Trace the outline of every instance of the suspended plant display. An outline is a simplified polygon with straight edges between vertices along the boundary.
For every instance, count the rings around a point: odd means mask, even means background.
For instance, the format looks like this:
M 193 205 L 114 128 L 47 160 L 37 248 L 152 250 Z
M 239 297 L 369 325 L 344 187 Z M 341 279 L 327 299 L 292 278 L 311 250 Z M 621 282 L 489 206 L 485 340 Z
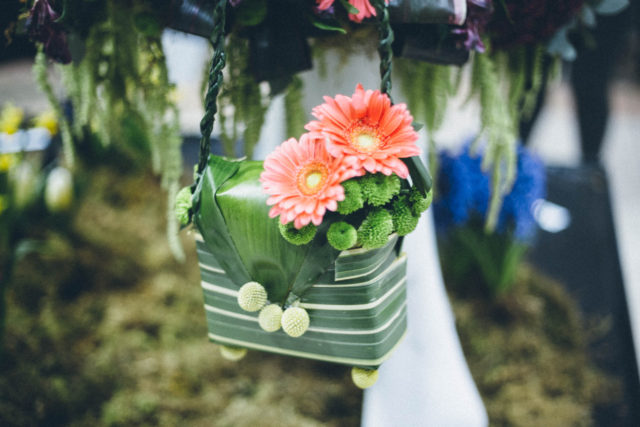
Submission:
M 313 109 L 314 120 L 306 124 L 307 133 L 287 140 L 263 161 L 230 160 L 210 155 L 209 138 L 216 112 L 216 99 L 223 78 L 225 1 L 219 1 L 214 16 L 217 27 L 207 95 L 200 156 L 194 185 L 180 192 L 177 215 L 185 226 L 192 220 L 198 230 L 196 237 L 210 340 L 222 345 L 223 354 L 234 359 L 241 358 L 246 348 L 353 365 L 352 377 L 357 386 L 365 388 L 375 383 L 378 366 L 388 358 L 406 331 L 405 281 L 407 256 L 400 252 L 402 237 L 414 230 L 421 214 L 429 206 L 430 180 L 419 158 L 418 136 L 412 125 L 413 119 L 404 104 L 393 105 L 389 96 L 392 34 L 387 10 L 382 1 L 374 2 L 379 20 L 382 90 L 366 90 L 359 84 L 351 97 L 338 95 Z

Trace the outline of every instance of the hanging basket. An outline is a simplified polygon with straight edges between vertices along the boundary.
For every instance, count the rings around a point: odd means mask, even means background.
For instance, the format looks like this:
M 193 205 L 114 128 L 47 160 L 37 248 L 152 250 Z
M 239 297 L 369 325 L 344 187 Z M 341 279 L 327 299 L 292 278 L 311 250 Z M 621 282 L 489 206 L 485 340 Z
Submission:
M 240 358 L 245 348 L 354 366 L 352 376 L 357 386 L 364 388 L 372 385 L 377 375 L 376 368 L 389 357 L 404 335 L 407 327 L 406 292 L 406 255 L 401 252 L 402 237 L 392 232 L 395 226 L 387 225 L 372 245 L 367 243 L 367 234 L 358 235 L 358 242 L 371 249 L 356 248 L 341 251 L 334 248 L 341 246 L 329 237 L 332 225 L 351 227 L 357 217 L 360 229 L 374 215 L 365 209 L 342 215 L 323 209 L 317 228 L 308 240 L 292 244 L 268 205 L 269 195 L 264 181 L 267 168 L 260 161 L 232 160 L 210 154 L 209 139 L 216 110 L 216 96 L 221 83 L 224 63 L 224 1 L 213 11 L 218 25 L 213 37 L 214 51 L 205 106 L 199 162 L 196 169 L 196 180 L 187 193 L 191 197 L 188 218 L 197 226 L 196 241 L 210 340 L 222 345 L 223 354 L 235 359 Z M 430 189 L 430 178 L 418 157 L 402 158 L 406 166 L 402 175 L 410 174 L 412 185 L 394 175 L 391 179 L 395 185 L 387 200 L 378 204 L 367 198 L 376 214 L 388 215 L 387 223 L 391 225 L 392 214 L 383 207 L 402 201 L 405 212 L 419 218 L 409 200 L 418 193 L 425 197 Z M 381 91 L 376 96 L 383 97 L 390 90 L 391 46 L 393 36 L 383 0 L 377 2 L 380 14 Z M 402 141 L 414 141 L 418 137 L 411 125 L 412 118 L 402 107 L 394 110 L 393 130 L 403 128 Z M 336 176 L 344 176 L 341 182 L 364 174 L 364 168 L 346 172 L 349 166 L 339 164 L 343 157 L 333 157 Z M 305 134 L 299 141 L 286 141 L 298 151 L 313 146 L 313 152 L 319 150 L 316 140 Z M 420 151 L 417 147 L 406 151 L 410 157 Z M 391 110 L 390 98 L 386 98 L 387 109 Z M 379 117 L 384 106 L 377 104 Z M 373 235 L 379 227 L 370 225 Z M 354 248 L 353 242 L 344 247 Z

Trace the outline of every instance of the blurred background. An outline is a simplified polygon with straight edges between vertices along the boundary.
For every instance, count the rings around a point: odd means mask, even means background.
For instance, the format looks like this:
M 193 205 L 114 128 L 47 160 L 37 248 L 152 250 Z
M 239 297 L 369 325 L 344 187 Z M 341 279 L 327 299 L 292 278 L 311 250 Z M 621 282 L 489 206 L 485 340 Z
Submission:
M 146 167 L 106 152 L 88 156 L 97 160 L 73 179 L 73 200 L 44 201 L 35 207 L 19 251 L 10 283 L 6 287 L 6 316 L 0 379 L 0 423 L 4 425 L 359 425 L 362 393 L 351 385 L 347 367 L 252 352 L 238 364 L 223 358 L 207 338 L 195 249 L 191 233 L 182 231 L 179 244 L 185 252 L 183 261 L 167 240 L 167 186 Z M 640 387 L 638 380 L 640 345 L 640 114 L 640 34 L 630 9 L 623 18 L 603 18 L 602 34 L 623 28 L 612 42 L 616 45 L 583 63 L 565 63 L 559 78 L 548 83 L 536 119 L 525 125 L 527 146 L 547 166 L 547 196 L 534 213 L 538 230 L 523 264 L 518 269 L 514 294 L 490 304 L 480 305 L 458 288 L 445 265 L 444 271 L 465 354 L 494 425 L 639 425 Z M 202 78 L 212 52 L 205 39 L 166 29 L 161 37 L 178 112 L 179 131 L 186 138 L 197 137 L 202 114 Z M 33 78 L 35 47 L 23 36 L 0 51 L 0 109 L 10 105 L 32 119 L 50 110 L 50 103 Z M 303 103 L 307 112 L 327 93 L 343 93 L 355 84 L 343 78 L 355 75 L 366 86 L 375 87 L 379 79 L 373 58 L 353 54 L 347 64 L 339 53 L 326 55 L 324 67 L 341 72 L 326 74 L 317 69 L 300 73 L 304 86 Z M 435 139 L 440 149 L 458 153 L 480 128 L 480 104 L 461 95 L 451 101 Z M 254 156 L 261 158 L 286 137 L 284 95 L 277 95 L 268 108 Z M 42 176 L 33 171 L 39 191 L 47 192 L 46 176 L 57 166 L 50 161 L 62 150 L 58 128 L 54 129 L 52 146 L 26 152 L 25 157 Z M 189 185 L 196 151 L 193 141 L 182 146 L 181 185 Z M 49 80 L 56 98 L 68 99 L 59 69 L 49 64 Z M 609 106 L 594 117 L 586 115 L 605 100 L 579 94 L 601 85 Z M 600 128 L 604 133 L 585 145 L 584 136 L 597 134 Z M 580 84 L 585 69 L 595 80 Z M 596 125 L 604 113 L 606 125 Z M 395 102 L 404 100 L 399 90 Z M 555 318 L 552 325 L 542 318 Z

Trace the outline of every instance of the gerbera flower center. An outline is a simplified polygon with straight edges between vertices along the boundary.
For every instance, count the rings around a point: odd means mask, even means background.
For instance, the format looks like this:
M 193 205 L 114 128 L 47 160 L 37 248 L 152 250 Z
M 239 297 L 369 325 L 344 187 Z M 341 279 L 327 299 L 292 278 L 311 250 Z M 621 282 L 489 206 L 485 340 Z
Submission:
M 310 163 L 299 170 L 297 178 L 297 187 L 304 195 L 312 195 L 318 193 L 323 188 L 328 176 L 328 170 L 326 166 L 320 163 Z
M 361 125 L 356 127 L 349 132 L 348 139 L 351 146 L 359 152 L 369 154 L 377 151 L 382 144 L 382 141 L 376 129 L 368 126 Z

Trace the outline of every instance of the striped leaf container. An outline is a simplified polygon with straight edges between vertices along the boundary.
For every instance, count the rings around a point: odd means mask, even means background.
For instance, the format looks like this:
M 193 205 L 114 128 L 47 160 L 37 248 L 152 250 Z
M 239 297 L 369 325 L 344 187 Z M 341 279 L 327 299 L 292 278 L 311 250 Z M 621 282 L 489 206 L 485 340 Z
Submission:
M 341 252 L 332 266 L 300 297 L 299 306 L 307 310 L 310 320 L 310 327 L 303 336 L 292 338 L 280 330 L 276 332 L 266 332 L 258 325 L 258 314 L 243 311 L 237 303 L 238 287 L 229 278 L 200 236 L 196 234 L 196 240 L 209 334 L 211 341 L 221 344 L 372 369 L 376 368 L 389 357 L 405 334 L 407 326 L 406 297 L 406 255 L 399 253 L 398 236 L 392 235 L 385 246 L 374 250 L 355 249 Z

